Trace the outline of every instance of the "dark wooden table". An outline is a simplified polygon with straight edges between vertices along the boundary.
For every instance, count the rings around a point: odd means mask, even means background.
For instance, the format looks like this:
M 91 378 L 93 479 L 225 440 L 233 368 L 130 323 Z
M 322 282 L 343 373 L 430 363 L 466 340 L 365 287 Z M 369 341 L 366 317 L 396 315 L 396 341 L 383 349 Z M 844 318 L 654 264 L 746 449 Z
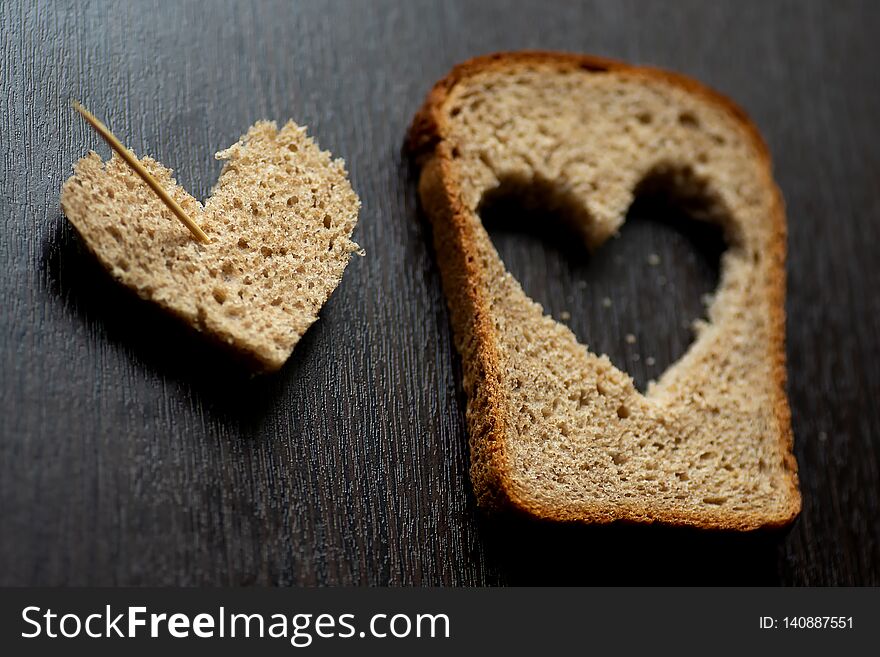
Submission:
M 0 199 L 0 396 L 0 584 L 342 584 L 468 585 L 526 583 L 685 583 L 880 584 L 880 247 L 880 4 L 844 2 L 282 2 L 30 3 L 0 3 Z M 425 222 L 417 205 L 414 175 L 399 152 L 407 124 L 431 84 L 455 63 L 476 54 L 519 47 L 585 51 L 668 67 L 695 76 L 736 99 L 751 114 L 769 142 L 790 219 L 788 323 L 789 387 L 804 501 L 803 514 L 787 534 L 734 536 L 642 527 L 563 527 L 484 518 L 476 508 L 469 484 L 460 372 Z M 70 98 L 81 99 L 133 148 L 165 162 L 197 197 L 205 198 L 221 168 L 212 153 L 231 144 L 256 119 L 298 120 L 331 152 L 345 158 L 364 207 L 354 238 L 365 247 L 284 370 L 252 380 L 182 327 L 118 289 L 87 255 L 58 208 L 59 187 L 88 149 L 109 150 L 70 108 Z M 682 353 L 692 337 L 686 324 L 703 311 L 699 296 L 715 286 L 720 246 L 712 232 L 688 227 L 662 199 L 643 198 L 633 208 L 622 235 L 591 258 L 551 232 L 537 234 L 525 221 L 493 222 L 492 235 L 507 264 L 528 291 L 593 347 L 630 371 L 641 387 Z M 519 216 L 508 199 L 486 213 Z M 644 264 L 653 252 L 661 257 L 657 268 Z M 610 308 L 585 299 L 609 297 Z

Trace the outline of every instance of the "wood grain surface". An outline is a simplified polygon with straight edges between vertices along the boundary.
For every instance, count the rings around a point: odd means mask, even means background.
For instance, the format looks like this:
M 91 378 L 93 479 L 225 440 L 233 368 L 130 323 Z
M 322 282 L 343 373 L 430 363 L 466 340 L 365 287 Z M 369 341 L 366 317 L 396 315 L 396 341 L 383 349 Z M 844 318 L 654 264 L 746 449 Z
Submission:
M 0 2 L 0 265 L 0 585 L 460 585 L 606 583 L 880 585 L 880 118 L 880 4 L 845 2 L 240 2 L 34 3 L 23 0 Z M 769 142 L 789 216 L 788 319 L 789 388 L 804 501 L 803 515 L 787 533 L 740 536 L 658 528 L 557 526 L 482 517 L 470 490 L 460 375 L 426 224 L 416 201 L 415 176 L 400 152 L 406 126 L 432 83 L 458 61 L 497 49 L 542 48 L 588 52 L 671 68 L 696 77 L 736 99 L 752 116 Z M 368 255 L 353 259 L 340 286 L 285 368 L 271 377 L 250 378 L 183 328 L 117 287 L 90 258 L 59 210 L 58 192 L 76 160 L 92 148 L 106 156 L 109 150 L 69 106 L 72 97 L 83 101 L 131 147 L 175 169 L 180 182 L 199 198 L 206 197 L 221 168 L 212 153 L 231 144 L 255 119 L 295 119 L 337 156 L 344 157 L 364 207 L 354 236 Z M 528 292 L 595 348 L 632 373 L 641 388 L 679 356 L 692 338 L 687 324 L 704 311 L 700 299 L 717 282 L 718 236 L 675 220 L 682 211 L 657 199 L 640 199 L 622 233 L 592 258 L 525 220 L 490 224 L 500 253 Z M 611 304 L 586 303 L 587 288 Z

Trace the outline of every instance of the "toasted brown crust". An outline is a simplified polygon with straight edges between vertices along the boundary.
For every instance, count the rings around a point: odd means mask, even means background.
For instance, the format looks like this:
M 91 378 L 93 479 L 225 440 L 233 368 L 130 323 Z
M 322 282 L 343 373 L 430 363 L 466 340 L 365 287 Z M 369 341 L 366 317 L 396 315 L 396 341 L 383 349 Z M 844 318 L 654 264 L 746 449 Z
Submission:
M 760 134 L 745 112 L 723 95 L 690 78 L 661 69 L 636 66 L 590 55 L 537 51 L 499 53 L 478 57 L 457 65 L 433 87 L 413 121 L 404 147 L 421 168 L 420 191 L 425 209 L 432 219 L 435 247 L 458 350 L 469 369 L 476 373 L 476 381 L 465 374 L 464 388 L 469 400 L 468 418 L 471 452 L 471 477 L 479 504 L 488 509 L 509 510 L 552 521 L 659 523 L 722 530 L 747 530 L 782 527 L 794 520 L 801 508 L 790 412 L 786 394 L 785 339 L 785 275 L 786 225 L 782 195 L 773 179 L 770 153 Z M 511 483 L 504 437 L 507 420 L 501 378 L 501 359 L 491 326 L 487 302 L 479 283 L 482 277 L 457 180 L 451 171 L 452 152 L 445 140 L 444 105 L 455 85 L 478 73 L 531 65 L 545 65 L 567 72 L 578 69 L 598 73 L 613 71 L 678 86 L 726 112 L 744 128 L 764 164 L 763 175 L 774 200 L 772 216 L 774 231 L 770 256 L 772 275 L 767 277 L 765 293 L 772 306 L 770 352 L 775 382 L 774 410 L 781 430 L 778 440 L 785 456 L 789 501 L 783 513 L 776 515 L 747 514 L 709 521 L 703 516 L 659 508 L 613 511 L 597 508 L 575 512 L 536 504 L 517 495 Z

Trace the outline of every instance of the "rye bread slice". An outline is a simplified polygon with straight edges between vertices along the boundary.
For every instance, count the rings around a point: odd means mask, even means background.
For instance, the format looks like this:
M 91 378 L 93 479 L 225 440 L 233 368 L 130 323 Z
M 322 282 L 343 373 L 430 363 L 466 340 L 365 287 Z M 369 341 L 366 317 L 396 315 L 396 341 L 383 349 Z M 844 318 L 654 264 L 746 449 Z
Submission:
M 451 315 L 456 346 L 462 358 L 471 452 L 471 476 L 479 504 L 490 509 L 514 509 L 542 519 L 596 523 L 623 521 L 741 530 L 785 525 L 795 519 L 801 504 L 785 385 L 784 314 L 786 225 L 782 197 L 772 177 L 769 153 L 752 121 L 728 99 L 692 80 L 673 73 L 588 56 L 523 51 L 480 57 L 457 66 L 433 87 L 410 129 L 406 146 L 421 169 L 419 188 L 423 206 L 433 225 L 434 246 Z M 578 201 L 561 208 L 589 247 L 596 248 L 619 229 L 640 184 L 660 183 L 684 199 L 699 199 L 706 219 L 720 222 L 728 240 L 718 289 L 692 346 L 644 395 L 605 356 L 592 353 L 566 327 L 545 314 L 505 268 L 479 218 L 480 201 L 499 190 L 549 188 Z M 557 201 L 544 195 L 539 201 L 551 206 Z
M 279 130 L 274 122 L 257 122 L 237 143 L 215 156 L 226 162 L 210 197 L 203 205 L 176 183 L 170 170 L 148 156 L 139 160 L 211 239 L 209 244 L 199 243 L 145 183 L 115 154 L 105 163 L 94 151 L 75 165 L 75 174 L 64 183 L 60 200 L 63 211 L 90 250 L 116 280 L 185 321 L 195 329 L 237 351 L 260 370 L 275 370 L 282 366 L 305 331 L 317 320 L 319 311 L 339 282 L 352 253 L 360 248 L 350 239 L 358 217 L 360 203 L 347 178 L 344 162 L 324 151 L 292 120 Z

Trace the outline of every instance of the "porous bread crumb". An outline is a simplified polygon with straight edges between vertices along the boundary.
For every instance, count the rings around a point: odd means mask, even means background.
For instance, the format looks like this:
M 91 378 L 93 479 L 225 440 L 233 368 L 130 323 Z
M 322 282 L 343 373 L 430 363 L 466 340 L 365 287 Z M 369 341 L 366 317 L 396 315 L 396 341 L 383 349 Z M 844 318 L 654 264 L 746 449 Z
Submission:
M 763 143 L 743 113 L 725 99 L 690 80 L 664 72 L 594 58 L 547 53 L 512 53 L 480 58 L 458 67 L 435 87 L 413 124 L 408 144 L 422 168 L 419 193 L 434 227 L 434 243 L 463 366 L 471 447 L 471 475 L 480 505 L 489 508 L 511 508 L 546 519 L 606 522 L 621 520 L 744 530 L 789 523 L 801 506 L 787 402 L 784 392 L 784 213 Z M 658 185 L 700 208 L 703 218 L 722 224 L 728 241 L 718 289 L 708 310 L 709 322 L 695 322 L 696 342 L 644 394 L 604 356 L 593 354 L 562 324 L 547 316 L 507 271 L 478 217 L 484 196 L 514 190 L 562 213 L 589 246 L 596 247 L 617 232 L 638 190 Z
M 139 160 L 212 240 L 202 245 L 116 153 L 105 163 L 94 151 L 79 161 L 61 190 L 61 208 L 89 248 L 117 280 L 200 330 L 251 358 L 260 369 L 275 370 L 282 365 L 339 282 L 352 253 L 360 249 L 350 238 L 357 220 L 360 203 L 347 178 L 344 162 L 319 149 L 303 128 L 291 121 L 278 131 L 275 122 L 257 122 L 238 142 L 215 156 L 226 161 L 218 180 L 204 206 L 176 183 L 170 170 L 148 156 Z

